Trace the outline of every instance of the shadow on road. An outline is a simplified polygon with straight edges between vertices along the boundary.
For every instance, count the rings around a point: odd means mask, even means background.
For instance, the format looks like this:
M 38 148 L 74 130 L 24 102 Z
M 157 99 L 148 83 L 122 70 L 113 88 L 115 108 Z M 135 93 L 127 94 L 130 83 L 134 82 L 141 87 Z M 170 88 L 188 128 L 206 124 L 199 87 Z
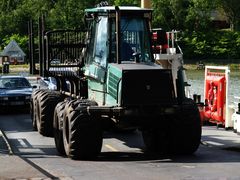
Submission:
M 155 163 L 163 163 L 167 162 L 178 163 L 212 163 L 223 162 L 221 163 L 230 162 L 240 162 L 240 141 L 236 142 L 236 137 L 232 139 L 230 134 L 223 131 L 219 133 L 219 131 L 214 129 L 210 129 L 212 134 L 210 135 L 202 135 L 202 143 L 196 153 L 192 155 L 187 156 L 183 155 L 162 155 L 150 154 L 144 153 L 144 144 L 142 139 L 141 132 L 137 131 L 129 133 L 111 132 L 104 133 L 104 138 L 110 142 L 111 138 L 119 140 L 121 143 L 129 148 L 123 151 L 111 152 L 102 152 L 98 158 L 94 161 L 108 161 L 112 162 L 125 161 L 149 161 Z M 1 129 L 13 135 L 10 138 L 10 142 L 14 148 L 14 153 L 19 156 L 23 156 L 26 158 L 49 158 L 47 157 L 56 158 L 60 158 L 55 148 L 52 138 L 50 144 L 45 144 L 44 141 L 50 139 L 46 139 L 37 133 L 32 131 L 31 119 L 29 114 L 13 114 L 15 115 L 11 114 L 0 115 L 0 129 Z M 26 133 L 32 137 L 36 136 L 42 142 L 35 142 L 33 146 L 28 139 L 23 136 L 27 135 L 18 136 L 18 133 Z M 209 129 L 203 129 L 203 131 L 207 131 Z M 230 137 L 226 138 L 228 134 Z M 211 144 L 208 142 L 213 142 Z M 223 134 L 220 133 L 227 133 Z
M 28 107 L 24 107 L 12 106 L 6 107 L 0 106 L 0 116 L 3 115 L 10 115 L 25 114 L 30 114 L 30 108 Z

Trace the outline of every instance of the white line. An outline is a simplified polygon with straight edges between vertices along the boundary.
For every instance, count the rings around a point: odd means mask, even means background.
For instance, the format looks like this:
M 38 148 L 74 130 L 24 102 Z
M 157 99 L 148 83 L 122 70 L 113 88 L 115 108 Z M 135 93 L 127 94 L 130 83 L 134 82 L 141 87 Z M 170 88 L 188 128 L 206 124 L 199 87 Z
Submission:
M 111 146 L 107 144 L 104 146 L 112 151 L 117 152 L 118 150 Z
M 9 155 L 13 155 L 13 152 L 11 146 L 5 133 L 3 132 L 5 131 L 0 130 L 0 136 L 1 134 L 4 140 L 7 145 L 9 153 Z

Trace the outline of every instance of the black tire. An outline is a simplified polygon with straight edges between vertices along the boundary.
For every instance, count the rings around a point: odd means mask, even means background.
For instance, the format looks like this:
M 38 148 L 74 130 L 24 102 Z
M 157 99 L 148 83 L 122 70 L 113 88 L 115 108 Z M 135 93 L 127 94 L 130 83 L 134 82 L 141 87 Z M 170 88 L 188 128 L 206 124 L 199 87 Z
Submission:
M 89 101 L 78 101 L 74 100 L 76 101 L 71 101 L 66 105 L 65 110 L 66 112 L 64 117 L 63 130 L 63 135 L 65 151 L 68 157 L 72 159 L 93 159 L 97 157 L 101 151 L 102 145 L 102 129 L 97 118 L 88 114 L 86 110 L 87 106 L 93 104 Z
M 38 132 L 44 136 L 51 137 L 53 137 L 53 118 L 55 106 L 61 101 L 63 101 L 63 97 L 59 92 L 55 91 L 54 91 L 49 90 L 45 91 L 38 96 L 36 105 L 37 107 L 37 120 L 36 118 Z
M 175 124 L 174 128 L 173 128 L 175 136 L 173 137 L 172 138 L 174 142 L 173 145 L 172 149 L 178 150 L 173 153 L 182 154 L 193 154 L 198 148 L 200 144 L 201 140 L 201 135 L 202 131 L 201 120 L 198 108 L 195 102 L 191 99 L 186 99 L 183 103 L 181 113 L 181 121 L 177 121 Z
M 59 103 L 58 103 L 54 111 L 53 127 L 54 137 L 55 144 L 56 148 L 60 155 L 66 155 L 65 148 L 64 150 L 63 135 L 63 120 L 65 111 L 64 110 L 66 104 L 67 103 L 63 101 Z
M 34 131 L 37 131 L 37 128 L 36 115 L 37 117 L 36 113 L 37 109 L 36 111 L 37 104 L 36 106 L 37 102 L 37 98 L 39 94 L 43 92 L 44 91 L 40 89 L 36 89 L 38 90 L 33 91 L 31 98 L 30 105 L 30 114 L 32 121 L 32 126 Z
M 186 101 L 184 101 L 180 110 L 178 113 L 172 116 L 168 116 L 165 120 L 163 119 L 166 123 L 158 124 L 154 126 L 150 126 L 142 130 L 142 134 L 143 138 L 146 148 L 147 152 L 151 152 L 163 154 L 191 154 L 195 152 L 198 148 L 200 144 L 201 136 L 201 121 L 198 108 L 194 101 L 190 99 L 186 99 Z
M 170 145 L 171 137 L 171 132 L 170 132 L 167 124 L 160 126 L 159 124 L 155 124 L 155 126 L 151 126 L 142 130 L 142 134 L 143 138 L 146 148 L 146 152 L 161 154 L 171 154 L 171 149 Z

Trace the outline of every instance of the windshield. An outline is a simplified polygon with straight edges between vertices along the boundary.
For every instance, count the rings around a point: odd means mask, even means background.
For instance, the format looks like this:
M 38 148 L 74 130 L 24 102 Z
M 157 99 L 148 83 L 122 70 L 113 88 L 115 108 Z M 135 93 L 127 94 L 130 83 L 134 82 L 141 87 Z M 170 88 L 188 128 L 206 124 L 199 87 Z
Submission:
M 29 82 L 24 78 L 4 78 L 0 79 L 0 88 L 3 89 L 10 89 L 25 88 L 30 88 L 31 86 Z
M 152 58 L 150 48 L 149 33 L 148 35 L 147 21 L 144 20 L 146 19 L 134 17 L 121 17 L 121 32 L 120 49 L 120 53 L 121 61 L 134 61 L 136 60 L 140 62 L 151 62 Z M 116 38 L 114 34 L 112 34 L 112 42 L 111 54 L 114 54 L 116 49 L 116 43 L 114 43 Z M 113 23 L 112 27 L 113 31 L 111 32 L 115 33 L 115 23 Z

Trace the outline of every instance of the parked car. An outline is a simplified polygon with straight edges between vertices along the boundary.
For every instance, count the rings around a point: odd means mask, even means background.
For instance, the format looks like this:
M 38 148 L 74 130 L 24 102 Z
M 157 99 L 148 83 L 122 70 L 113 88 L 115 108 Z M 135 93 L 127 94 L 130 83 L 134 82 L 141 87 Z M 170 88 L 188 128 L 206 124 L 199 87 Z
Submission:
M 0 105 L 1 107 L 16 106 L 23 106 L 27 108 L 29 108 L 30 100 L 33 88 L 34 88 L 25 77 L 19 76 L 0 76 Z

